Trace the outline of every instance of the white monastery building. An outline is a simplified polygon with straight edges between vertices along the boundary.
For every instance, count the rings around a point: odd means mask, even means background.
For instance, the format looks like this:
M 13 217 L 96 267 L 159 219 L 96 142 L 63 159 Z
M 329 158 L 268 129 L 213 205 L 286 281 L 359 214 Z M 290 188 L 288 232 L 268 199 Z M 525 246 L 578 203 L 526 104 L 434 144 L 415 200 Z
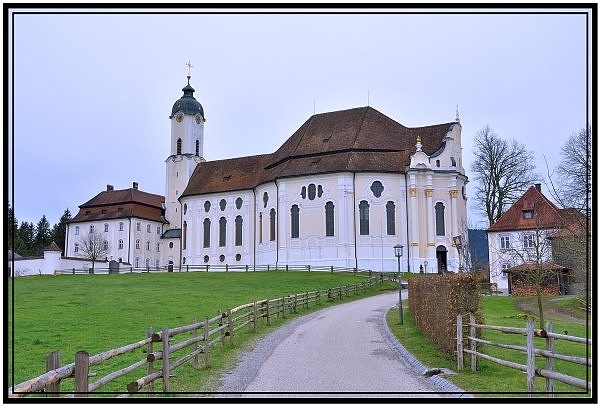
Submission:
M 466 234 L 466 176 L 462 163 L 461 126 L 457 113 L 456 121 L 408 129 L 370 106 L 313 115 L 273 153 L 213 161 L 205 159 L 203 150 L 205 117 L 203 107 L 195 98 L 189 82 L 171 109 L 171 141 L 166 162 L 166 188 L 164 197 L 139 191 L 136 184 L 130 189 L 116 190 L 111 186 L 81 207 L 69 225 L 67 235 L 67 256 L 77 256 L 78 235 L 94 230 L 105 233 L 110 250 L 107 258 L 142 267 L 204 267 L 208 265 L 290 266 L 297 265 L 328 266 L 395 271 L 398 267 L 393 247 L 398 244 L 404 246 L 400 270 L 415 272 L 427 261 L 426 272 L 459 271 L 459 256 L 452 237 Z

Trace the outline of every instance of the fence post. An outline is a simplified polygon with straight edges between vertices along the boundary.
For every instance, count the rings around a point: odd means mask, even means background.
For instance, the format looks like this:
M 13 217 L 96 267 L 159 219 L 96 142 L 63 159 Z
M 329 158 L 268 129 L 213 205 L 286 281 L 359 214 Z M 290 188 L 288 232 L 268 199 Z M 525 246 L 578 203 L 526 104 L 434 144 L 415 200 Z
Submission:
M 199 357 L 197 354 L 193 359 L 192 363 L 193 367 L 193 368 L 198 369 L 199 367 Z M 197 328 L 193 330 L 192 331 L 192 337 L 195 338 L 198 336 Z M 194 344 L 194 351 L 198 350 L 199 345 L 197 341 Z M 192 324 L 196 324 L 197 323 L 197 319 L 193 317 Z
M 546 378 L 546 392 L 549 392 L 546 397 L 554 397 L 554 388 L 553 379 L 549 378 Z M 553 353 L 554 351 L 554 338 L 547 334 L 546 341 L 546 350 Z M 550 371 L 554 371 L 554 361 L 552 357 L 546 357 L 546 369 Z M 550 321 L 546 323 L 546 332 L 553 333 L 553 323 Z
M 257 301 L 254 301 L 253 312 L 253 319 L 254 325 L 253 332 L 256 333 L 257 329 Z
M 163 354 L 162 355 L 163 359 L 162 360 L 162 368 L 163 388 L 163 392 L 167 392 L 169 388 L 170 369 L 169 360 L 169 331 L 168 327 L 164 327 L 162 331 L 162 343 L 163 341 L 162 350 Z
M 457 355 L 457 367 L 458 371 L 462 371 L 464 366 L 463 358 L 462 325 L 462 315 L 457 313 L 456 326 L 456 337 L 457 343 L 456 347 Z
M 311 270 L 311 266 L 309 263 L 308 268 L 308 272 L 312 271 Z
M 230 343 L 233 344 L 234 340 L 234 326 L 233 324 L 231 310 L 228 310 L 227 313 L 228 324 L 228 328 L 230 339 Z
M 219 330 L 220 340 L 223 347 L 225 345 L 224 340 L 225 334 L 224 329 L 220 328 L 222 329 Z M 222 313 L 219 309 L 220 317 L 218 325 L 220 327 L 224 326 L 223 325 L 223 320 L 226 315 L 225 313 Z
M 294 294 L 293 301 L 293 305 L 292 303 L 293 308 L 293 312 L 296 313 L 297 313 L 297 294 Z
M 470 350 L 472 351 L 471 356 L 471 371 L 477 371 L 477 354 L 476 356 L 477 348 L 477 343 L 474 339 L 472 339 L 470 343 Z M 475 338 L 477 335 L 477 330 L 475 326 L 476 322 L 475 316 L 472 313 L 469 320 L 470 324 L 470 337 Z
M 286 301 L 285 297 L 283 297 L 281 298 L 282 304 L 282 318 L 285 318 L 285 311 Z
M 89 353 L 85 351 L 78 351 L 75 356 L 75 365 L 74 369 L 75 383 L 75 397 L 87 397 L 88 388 L 89 364 Z
M 267 325 L 270 326 L 270 301 L 268 298 L 266 301 L 266 311 Z
M 334 272 L 334 268 L 332 264 L 331 269 L 331 273 L 333 273 Z
M 320 305 L 321 305 L 321 290 L 318 290 L 317 293 L 317 304 Z
M 153 352 L 153 341 L 152 343 L 153 328 L 148 326 L 147 331 L 147 337 L 150 338 L 150 339 L 147 345 L 147 349 L 146 353 L 148 354 L 152 354 Z M 147 375 L 153 374 L 154 370 L 153 361 L 148 361 L 147 364 Z M 151 397 L 151 393 L 153 392 L 154 384 L 153 386 L 154 381 L 151 381 L 148 386 L 148 396 Z
M 208 320 L 209 320 L 208 316 L 205 316 L 204 329 L 204 353 L 205 367 L 209 367 L 209 349 L 210 345 L 209 334 L 209 324 Z
M 532 320 L 528 320 L 526 328 L 527 332 L 527 377 L 528 397 L 533 397 L 535 390 L 535 359 L 534 336 L 534 328 Z
M 46 372 L 48 372 L 60 368 L 60 355 L 59 351 L 53 351 L 47 355 L 46 360 Z M 46 384 L 44 390 L 47 394 L 46 393 L 46 397 L 58 397 L 58 393 L 47 393 L 50 392 L 60 392 L 60 380 L 59 382 Z

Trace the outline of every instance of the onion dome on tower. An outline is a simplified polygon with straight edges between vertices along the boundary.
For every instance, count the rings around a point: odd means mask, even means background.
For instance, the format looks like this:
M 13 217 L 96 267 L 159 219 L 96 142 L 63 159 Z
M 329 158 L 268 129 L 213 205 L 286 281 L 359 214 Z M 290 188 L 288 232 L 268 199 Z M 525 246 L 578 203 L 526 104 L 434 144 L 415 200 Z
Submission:
M 202 105 L 194 98 L 193 94 L 195 90 L 190 84 L 189 81 L 192 76 L 188 75 L 188 83 L 182 90 L 184 95 L 173 104 L 171 115 L 168 117 L 170 118 L 174 117 L 177 112 L 182 112 L 183 114 L 192 115 L 200 114 L 205 122 L 204 112 Z

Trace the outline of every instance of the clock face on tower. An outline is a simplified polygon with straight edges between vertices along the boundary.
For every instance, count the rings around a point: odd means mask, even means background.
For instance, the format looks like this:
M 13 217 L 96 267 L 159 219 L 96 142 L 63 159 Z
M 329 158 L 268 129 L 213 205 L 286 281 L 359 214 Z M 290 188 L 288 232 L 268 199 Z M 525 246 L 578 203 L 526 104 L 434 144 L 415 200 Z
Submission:
M 200 114 L 196 114 L 195 119 L 196 123 L 199 124 L 202 122 L 202 116 Z
M 179 113 L 176 116 L 176 120 L 177 122 L 181 122 L 183 119 L 183 114 Z

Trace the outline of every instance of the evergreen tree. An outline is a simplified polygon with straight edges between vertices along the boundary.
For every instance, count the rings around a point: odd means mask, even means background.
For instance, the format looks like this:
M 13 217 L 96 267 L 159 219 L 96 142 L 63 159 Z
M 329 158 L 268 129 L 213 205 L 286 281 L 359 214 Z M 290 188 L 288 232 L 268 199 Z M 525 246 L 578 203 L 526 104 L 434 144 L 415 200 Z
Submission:
M 14 240 L 18 233 L 18 222 L 14 215 L 14 210 L 11 206 L 9 201 L 8 206 L 8 217 L 7 226 L 8 224 L 7 230 L 8 234 L 7 237 L 8 245 L 8 249 L 14 251 Z
M 29 256 L 34 255 L 33 249 L 35 244 L 35 229 L 34 224 L 26 221 L 22 221 L 20 226 L 18 230 L 18 238 L 15 239 L 15 251 L 24 256 Z
M 44 248 L 50 244 L 52 237 L 52 235 L 49 223 L 44 214 L 37 224 L 35 231 L 35 236 L 34 240 L 35 246 L 35 250 L 34 255 L 41 255 Z
M 66 229 L 67 223 L 72 217 L 68 207 L 64 212 L 59 221 L 59 223 L 55 224 L 52 231 L 52 239 L 62 250 L 62 255 L 65 255 L 65 251 L 66 247 L 65 248 Z

